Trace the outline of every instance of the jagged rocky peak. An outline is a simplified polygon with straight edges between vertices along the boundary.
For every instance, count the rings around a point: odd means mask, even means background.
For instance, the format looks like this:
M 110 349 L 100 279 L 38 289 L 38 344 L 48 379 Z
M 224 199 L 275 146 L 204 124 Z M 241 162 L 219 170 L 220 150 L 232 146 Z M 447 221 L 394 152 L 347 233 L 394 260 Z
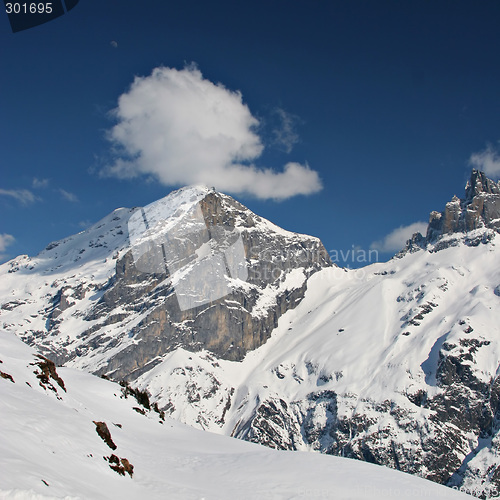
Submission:
M 485 174 L 474 169 L 466 186 L 464 200 L 454 196 L 452 200 L 447 203 L 444 211 L 431 213 L 426 239 L 430 242 L 436 240 L 442 235 L 459 232 L 464 233 L 477 229 L 487 228 L 500 232 L 500 185 L 487 178 Z
M 490 179 L 485 176 L 484 172 L 473 169 L 471 173 L 470 179 L 467 183 L 466 188 L 466 193 L 465 202 L 472 202 L 474 197 L 482 194 L 486 195 L 490 194 L 495 195 L 500 195 L 500 183 L 496 183 Z
M 436 212 L 431 213 L 427 235 L 427 241 L 435 241 L 442 235 L 460 232 L 465 233 L 477 229 L 487 228 L 500 232 L 500 185 L 487 178 L 485 174 L 474 169 L 466 186 L 464 199 L 460 199 L 455 195 L 451 201 L 447 203 L 444 211 L 440 213 Z
M 284 230 L 259 216 L 231 197 L 206 187 L 195 186 L 180 189 L 143 208 L 120 209 L 85 231 L 55 243 L 35 257 L 4 268 L 0 290 L 11 297 L 2 311 L 6 323 L 16 325 L 16 334 L 59 363 L 71 364 L 99 374 L 107 374 L 118 379 L 135 377 L 159 363 L 164 355 L 180 347 L 194 352 L 205 349 L 224 359 L 238 360 L 267 341 L 282 314 L 302 301 L 309 276 L 332 263 L 320 239 Z M 26 281 L 36 292 L 37 300 L 28 304 L 24 298 Z
M 454 243 L 465 234 L 465 242 L 470 245 L 490 241 L 494 232 L 500 232 L 500 184 L 486 177 L 483 172 L 473 169 L 465 188 L 465 197 L 461 199 L 455 195 L 442 212 L 435 211 L 431 212 L 425 237 L 419 233 L 415 233 L 407 243 L 405 248 L 399 255 L 425 248 L 430 244 L 437 245 L 436 250 Z M 476 230 L 485 230 L 477 234 L 471 234 Z M 456 234 L 457 238 L 449 237 Z M 446 242 L 442 241 L 446 236 Z

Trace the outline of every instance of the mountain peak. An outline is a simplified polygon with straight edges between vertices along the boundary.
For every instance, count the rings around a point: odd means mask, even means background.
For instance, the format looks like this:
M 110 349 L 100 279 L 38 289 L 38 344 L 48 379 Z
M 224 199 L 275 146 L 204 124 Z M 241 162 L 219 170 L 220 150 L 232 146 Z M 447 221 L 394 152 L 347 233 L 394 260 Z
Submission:
M 455 195 L 446 205 L 442 212 L 436 211 L 431 212 L 425 237 L 418 233 L 412 236 L 402 251 L 396 256 L 400 257 L 418 250 L 433 245 L 433 250 L 438 250 L 456 244 L 462 238 L 467 245 L 476 245 L 482 242 L 487 242 L 491 240 L 495 232 L 500 233 L 500 185 L 487 177 L 484 172 L 473 169 L 465 187 L 465 198 L 460 198 Z
M 490 194 L 500 194 L 500 183 L 498 184 L 492 180 L 486 177 L 485 173 L 474 168 L 471 172 L 471 176 L 466 185 L 465 192 L 465 202 L 471 203 L 475 196 L 477 196 L 481 193 Z
M 434 243 L 442 237 L 456 233 L 467 233 L 480 229 L 490 229 L 500 233 L 500 186 L 486 176 L 484 172 L 473 169 L 470 178 L 465 187 L 465 196 L 462 200 L 455 196 L 447 203 L 444 211 L 431 213 L 426 237 L 427 243 Z

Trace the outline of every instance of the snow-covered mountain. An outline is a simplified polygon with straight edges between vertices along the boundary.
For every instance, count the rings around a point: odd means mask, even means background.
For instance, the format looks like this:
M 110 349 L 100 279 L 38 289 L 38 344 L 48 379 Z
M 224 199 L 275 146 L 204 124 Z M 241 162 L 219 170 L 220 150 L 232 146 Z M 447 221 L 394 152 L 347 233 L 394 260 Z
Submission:
M 56 368 L 10 333 L 0 330 L 0 498 L 8 500 L 110 500 L 114 499 L 133 500 L 145 498 L 152 500 L 170 500 L 287 499 L 312 498 L 326 496 L 342 499 L 385 499 L 390 494 L 411 499 L 440 498 L 451 500 L 470 497 L 463 494 L 418 478 L 369 464 L 316 454 L 301 454 L 272 450 L 250 443 L 192 429 L 141 405 L 138 401 L 146 403 L 139 392 L 135 396 L 126 387 L 71 368 Z
M 353 271 L 332 266 L 318 239 L 283 231 L 227 196 L 202 188 L 185 188 L 143 209 L 119 209 L 85 232 L 53 244 L 36 257 L 20 257 L 0 267 L 0 325 L 59 363 L 117 379 L 127 378 L 131 385 L 147 393 L 165 414 L 191 426 L 284 450 L 316 451 L 376 463 L 492 498 L 500 489 L 500 383 L 497 376 L 500 363 L 500 254 L 498 229 L 500 186 L 473 170 L 464 199 L 454 198 L 442 212 L 432 212 L 427 236 L 415 235 L 396 259 Z
M 55 361 L 119 379 L 132 379 L 155 366 L 165 354 L 179 347 L 195 350 L 206 348 L 223 359 L 241 360 L 246 353 L 265 343 L 283 313 L 300 302 L 305 292 L 307 277 L 332 263 L 319 239 L 286 231 L 259 217 L 230 197 L 201 187 L 192 187 L 179 190 L 145 208 L 119 209 L 82 233 L 51 244 L 35 258 L 23 256 L 0 266 L 1 319 L 6 330 L 12 331 Z

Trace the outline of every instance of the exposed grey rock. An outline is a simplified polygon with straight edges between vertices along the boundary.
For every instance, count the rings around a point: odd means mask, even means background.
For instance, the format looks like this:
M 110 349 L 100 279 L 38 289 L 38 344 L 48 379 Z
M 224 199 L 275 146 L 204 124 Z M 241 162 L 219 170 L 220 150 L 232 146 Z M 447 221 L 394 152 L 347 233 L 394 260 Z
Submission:
M 487 228 L 500 232 L 500 186 L 486 177 L 484 173 L 476 170 L 472 170 L 470 179 L 465 187 L 465 199 L 460 199 L 455 196 L 446 206 L 442 213 L 432 212 L 426 238 L 428 242 L 436 241 L 440 236 L 459 232 L 464 233 L 477 229 Z
M 436 251 L 456 245 L 461 241 L 470 246 L 475 246 L 482 243 L 488 243 L 492 237 L 491 231 L 500 232 L 500 184 L 488 179 L 484 173 L 473 169 L 470 178 L 465 187 L 465 195 L 463 199 L 454 196 L 451 201 L 446 204 L 444 211 L 440 212 L 436 211 L 431 212 L 425 238 L 421 233 L 416 233 L 408 240 L 404 249 L 395 256 L 398 258 L 421 249 L 429 249 Z M 481 234 L 467 235 L 475 230 L 482 230 Z

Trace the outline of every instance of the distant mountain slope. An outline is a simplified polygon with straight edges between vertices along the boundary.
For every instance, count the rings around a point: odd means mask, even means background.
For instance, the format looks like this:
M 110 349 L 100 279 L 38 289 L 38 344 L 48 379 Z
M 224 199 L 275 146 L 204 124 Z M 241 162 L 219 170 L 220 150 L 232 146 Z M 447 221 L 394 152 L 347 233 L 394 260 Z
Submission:
M 123 397 L 123 387 L 88 374 L 65 368 L 59 368 L 44 378 L 46 364 L 33 350 L 5 331 L 0 331 L 0 471 L 0 498 L 5 499 L 39 500 L 54 499 L 109 500 L 119 498 L 125 500 L 142 498 L 179 500 L 200 499 L 309 498 L 325 494 L 336 498 L 375 499 L 386 498 L 388 492 L 402 492 L 407 499 L 431 498 L 456 499 L 468 497 L 457 492 L 394 471 L 352 461 L 318 455 L 278 452 L 240 441 L 195 430 L 168 419 L 162 422 L 158 413 L 144 409 L 132 396 Z M 109 431 L 110 444 L 106 444 L 97 431 L 98 427 Z

